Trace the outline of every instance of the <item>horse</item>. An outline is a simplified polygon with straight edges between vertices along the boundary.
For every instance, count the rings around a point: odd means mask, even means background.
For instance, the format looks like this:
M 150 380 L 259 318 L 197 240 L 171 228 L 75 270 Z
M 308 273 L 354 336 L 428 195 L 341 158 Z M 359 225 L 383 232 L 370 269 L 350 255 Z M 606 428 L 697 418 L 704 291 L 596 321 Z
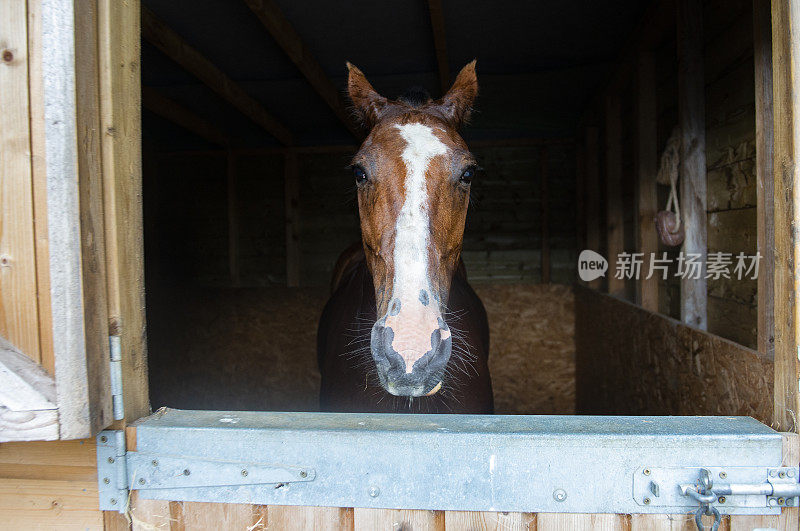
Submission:
M 355 181 L 362 240 L 342 253 L 333 269 L 332 292 L 319 321 L 317 340 L 318 362 L 321 375 L 320 407 L 324 411 L 355 412 L 493 413 L 492 385 L 488 367 L 489 329 L 485 308 L 468 282 L 461 254 L 471 183 L 479 167 L 458 131 L 470 115 L 478 89 L 474 60 L 461 70 L 449 91 L 437 101 L 418 89 L 394 101 L 379 95 L 359 69 L 348 62 L 347 90 L 355 112 L 369 132 L 349 165 Z

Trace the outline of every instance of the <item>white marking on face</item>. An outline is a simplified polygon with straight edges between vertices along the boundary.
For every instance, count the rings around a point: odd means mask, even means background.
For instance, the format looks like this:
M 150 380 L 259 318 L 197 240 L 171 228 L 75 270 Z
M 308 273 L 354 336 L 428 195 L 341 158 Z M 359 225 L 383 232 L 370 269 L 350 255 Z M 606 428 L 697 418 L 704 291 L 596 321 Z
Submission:
M 405 200 L 396 223 L 396 235 L 394 251 L 394 296 L 400 298 L 402 302 L 417 300 L 420 289 L 429 289 L 430 285 L 428 277 L 428 252 L 429 220 L 427 206 L 428 202 L 426 180 L 426 171 L 432 158 L 447 152 L 447 146 L 434 135 L 431 127 L 418 123 L 395 125 L 406 144 L 401 155 L 406 167 L 405 192 Z

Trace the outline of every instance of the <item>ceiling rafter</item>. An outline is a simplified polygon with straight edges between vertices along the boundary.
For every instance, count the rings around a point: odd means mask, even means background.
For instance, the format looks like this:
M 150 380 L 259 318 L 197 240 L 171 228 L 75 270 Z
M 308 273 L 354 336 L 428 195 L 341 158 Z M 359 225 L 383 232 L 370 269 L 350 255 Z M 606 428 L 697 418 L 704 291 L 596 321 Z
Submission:
M 326 74 L 317 60 L 310 52 L 296 31 L 273 0 L 244 0 L 247 5 L 259 19 L 267 30 L 320 96 L 352 135 L 359 140 L 363 138 L 363 133 L 355 122 L 341 93 L 336 86 Z
M 142 103 L 143 107 L 153 113 L 214 144 L 227 148 L 231 144 L 228 136 L 212 124 L 189 109 L 169 98 L 156 89 L 149 87 L 142 87 Z
M 191 73 L 212 90 L 264 129 L 284 145 L 289 146 L 294 143 L 293 135 L 280 121 L 273 116 L 258 102 L 250 96 L 236 83 L 197 50 L 191 46 L 148 9 L 142 7 L 142 34 L 144 38 L 185 69 Z
M 429 10 L 435 50 L 442 97 L 447 92 L 450 87 L 450 75 L 447 51 L 443 9 L 441 0 L 427 0 Z

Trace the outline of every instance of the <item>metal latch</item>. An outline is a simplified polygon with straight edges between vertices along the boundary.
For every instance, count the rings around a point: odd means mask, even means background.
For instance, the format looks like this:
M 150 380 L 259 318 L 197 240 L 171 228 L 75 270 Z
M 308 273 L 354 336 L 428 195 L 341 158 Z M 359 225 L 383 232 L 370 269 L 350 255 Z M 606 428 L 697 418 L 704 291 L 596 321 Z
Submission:
M 780 510 L 780 508 L 800 505 L 800 469 L 796 467 L 721 467 L 650 468 L 645 467 L 637 470 L 634 477 L 634 498 L 639 505 L 675 507 L 698 507 L 696 518 L 699 528 L 703 529 L 700 520 L 703 515 L 713 515 L 718 523 L 721 513 L 727 513 L 736 508 L 767 508 Z
M 98 475 L 100 491 L 100 509 L 126 511 L 129 490 L 177 489 L 270 484 L 280 485 L 292 483 L 313 481 L 317 475 L 313 468 L 270 463 L 219 460 L 181 455 L 167 455 L 143 452 L 125 452 L 124 431 L 103 431 L 97 437 Z

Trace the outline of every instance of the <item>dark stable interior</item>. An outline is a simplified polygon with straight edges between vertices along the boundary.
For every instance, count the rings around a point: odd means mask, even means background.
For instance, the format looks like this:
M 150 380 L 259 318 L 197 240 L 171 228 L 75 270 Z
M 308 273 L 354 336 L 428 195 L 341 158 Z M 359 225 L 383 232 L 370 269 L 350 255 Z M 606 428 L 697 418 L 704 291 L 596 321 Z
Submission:
M 330 275 L 339 253 L 360 237 L 353 179 L 345 169 L 359 142 L 306 78 L 244 0 L 143 0 L 144 18 L 158 19 L 220 70 L 290 132 L 297 159 L 297 200 L 286 202 L 285 144 L 163 52 L 144 31 L 142 46 L 144 201 L 149 372 L 152 407 L 314 411 L 317 405 L 316 325 L 329 293 Z M 601 124 L 602 93 L 628 43 L 652 3 L 645 1 L 441 2 L 442 26 L 433 22 L 428 2 L 407 0 L 331 2 L 275 0 L 275 4 L 334 87 L 344 95 L 347 60 L 359 67 L 379 93 L 392 98 L 417 85 L 437 99 L 442 93 L 435 35 L 446 43 L 446 68 L 450 82 L 463 65 L 476 58 L 480 91 L 471 122 L 462 132 L 484 170 L 474 184 L 462 254 L 470 280 L 488 310 L 492 335 L 492 368 L 497 413 L 575 413 L 575 328 L 572 285 L 577 279 L 575 264 L 583 231 L 576 203 L 576 155 L 584 126 Z M 754 205 L 730 191 L 738 172 L 752 172 L 734 150 L 754 137 L 751 3 L 705 1 L 709 216 L 719 215 L 708 245 L 739 241 L 743 230 L 755 232 Z M 750 347 L 755 342 L 754 287 L 739 287 L 735 293 L 709 285 L 709 330 Z M 657 45 L 659 152 L 677 120 L 675 31 Z M 633 248 L 635 233 L 632 116 L 635 85 L 623 86 L 623 194 L 626 248 Z M 298 286 L 287 287 L 287 218 L 296 220 L 294 243 L 299 261 Z M 175 123 L 162 108 L 165 101 L 198 119 L 214 133 L 203 135 Z M 542 209 L 548 208 L 549 283 L 542 279 Z M 674 316 L 677 309 L 675 284 L 663 283 L 660 312 Z M 730 157 L 743 164 L 727 170 Z

